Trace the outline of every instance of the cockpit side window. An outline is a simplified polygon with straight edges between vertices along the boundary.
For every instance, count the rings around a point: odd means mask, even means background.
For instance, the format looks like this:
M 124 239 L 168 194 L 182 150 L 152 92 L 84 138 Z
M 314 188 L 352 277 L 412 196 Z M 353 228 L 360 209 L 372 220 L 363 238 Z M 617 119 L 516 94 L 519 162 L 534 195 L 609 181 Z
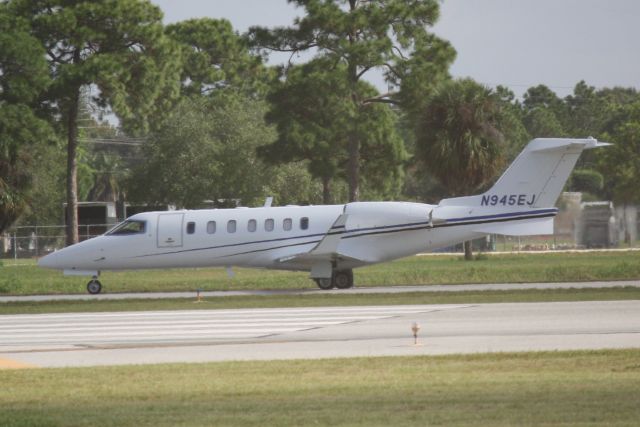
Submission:
M 146 221 L 136 220 L 126 220 L 109 231 L 106 235 L 123 235 L 144 234 L 146 229 Z
M 195 222 L 188 222 L 187 225 L 187 229 L 186 227 L 187 234 L 194 234 L 195 232 L 196 226 Z

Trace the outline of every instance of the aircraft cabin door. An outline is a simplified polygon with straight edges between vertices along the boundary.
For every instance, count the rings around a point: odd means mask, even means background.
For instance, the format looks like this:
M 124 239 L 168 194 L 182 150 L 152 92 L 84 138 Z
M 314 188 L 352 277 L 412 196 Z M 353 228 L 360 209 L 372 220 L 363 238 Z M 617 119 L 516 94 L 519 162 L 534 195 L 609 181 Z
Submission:
M 162 248 L 173 247 L 181 247 L 182 245 L 183 222 L 184 218 L 184 213 L 167 213 L 167 214 L 158 214 L 157 242 L 157 246 Z

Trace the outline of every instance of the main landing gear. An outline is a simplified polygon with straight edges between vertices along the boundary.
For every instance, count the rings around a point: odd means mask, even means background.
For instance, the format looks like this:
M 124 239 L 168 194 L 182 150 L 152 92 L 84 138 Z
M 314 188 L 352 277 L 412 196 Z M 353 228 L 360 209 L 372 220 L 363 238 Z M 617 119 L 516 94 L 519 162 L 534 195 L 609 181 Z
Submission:
M 323 290 L 329 290 L 333 288 L 344 289 L 350 288 L 354 286 L 353 275 L 353 270 L 340 270 L 333 272 L 332 278 L 318 278 L 314 280 L 319 288 Z
M 91 281 L 88 282 L 87 286 L 87 290 L 89 294 L 98 294 L 101 292 L 102 286 L 99 280 L 96 279 L 98 278 L 94 276 Z

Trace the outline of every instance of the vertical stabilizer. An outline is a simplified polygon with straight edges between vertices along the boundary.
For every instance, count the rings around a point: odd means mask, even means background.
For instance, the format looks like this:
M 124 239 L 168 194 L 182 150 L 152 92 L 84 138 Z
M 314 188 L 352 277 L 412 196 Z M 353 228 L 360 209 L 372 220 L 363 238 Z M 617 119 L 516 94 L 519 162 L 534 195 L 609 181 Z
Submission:
M 607 143 L 600 143 L 593 138 L 581 139 L 555 138 L 539 138 L 531 141 L 497 181 L 491 189 L 481 195 L 442 200 L 440 206 L 473 206 L 531 208 L 542 208 L 554 206 L 567 180 L 583 150 L 608 145 Z

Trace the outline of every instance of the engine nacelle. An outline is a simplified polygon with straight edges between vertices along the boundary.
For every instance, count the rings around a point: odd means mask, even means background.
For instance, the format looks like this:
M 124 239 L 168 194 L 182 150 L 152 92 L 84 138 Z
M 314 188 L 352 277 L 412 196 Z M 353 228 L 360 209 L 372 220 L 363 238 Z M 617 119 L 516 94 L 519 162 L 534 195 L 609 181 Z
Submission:
M 366 228 L 371 228 L 414 223 L 419 223 L 429 221 L 429 215 L 434 206 L 419 203 L 399 202 L 354 202 L 346 205 L 344 212 L 349 215 L 345 226 L 348 231 Z

